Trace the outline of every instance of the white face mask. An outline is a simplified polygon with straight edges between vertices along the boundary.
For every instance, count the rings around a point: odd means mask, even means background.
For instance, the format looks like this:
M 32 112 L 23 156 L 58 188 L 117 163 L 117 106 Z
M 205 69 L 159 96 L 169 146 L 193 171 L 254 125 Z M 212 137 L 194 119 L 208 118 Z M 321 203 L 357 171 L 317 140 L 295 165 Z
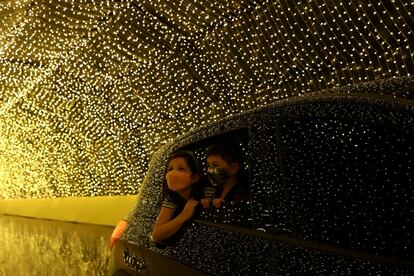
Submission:
M 168 172 L 167 173 L 165 177 L 166 177 L 167 184 L 169 189 L 175 192 L 176 192 L 189 187 L 192 185 L 191 173 L 173 170 Z

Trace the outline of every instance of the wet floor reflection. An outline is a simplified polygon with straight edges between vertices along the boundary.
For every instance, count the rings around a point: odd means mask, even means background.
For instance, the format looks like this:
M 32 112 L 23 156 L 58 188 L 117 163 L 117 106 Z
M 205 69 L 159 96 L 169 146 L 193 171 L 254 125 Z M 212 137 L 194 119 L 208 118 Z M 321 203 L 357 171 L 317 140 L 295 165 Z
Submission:
M 0 215 L 0 275 L 108 275 L 109 252 L 108 245 L 109 237 L 113 229 L 112 227 L 100 226 L 26 218 Z

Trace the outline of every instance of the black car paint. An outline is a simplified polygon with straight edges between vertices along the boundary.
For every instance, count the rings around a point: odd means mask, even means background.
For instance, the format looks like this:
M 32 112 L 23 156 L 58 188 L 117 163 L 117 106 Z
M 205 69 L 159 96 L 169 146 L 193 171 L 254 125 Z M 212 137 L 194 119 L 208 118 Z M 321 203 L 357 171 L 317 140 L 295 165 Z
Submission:
M 292 169 L 292 165 L 286 163 L 282 131 L 289 123 L 308 118 L 326 119 L 334 124 L 338 121 L 349 121 L 393 129 L 407 133 L 408 137 L 413 137 L 414 123 L 414 104 L 410 101 L 397 100 L 385 97 L 348 94 L 350 95 L 324 95 L 287 100 L 262 108 L 234 116 L 191 132 L 178 138 L 161 149 L 154 155 L 140 194 L 139 202 L 129 217 L 129 225 L 117 247 L 131 244 L 142 251 L 151 252 L 152 263 L 156 258 L 166 258 L 176 264 L 172 269 L 190 269 L 190 271 L 215 275 L 354 275 L 408 275 L 414 272 L 414 265 L 411 254 L 413 245 L 412 239 L 401 241 L 408 251 L 401 256 L 383 256 L 384 250 L 373 248 L 367 248 L 347 239 L 330 241 L 329 233 L 313 236 L 312 227 L 308 225 L 306 229 L 298 229 L 298 210 L 293 208 L 288 195 L 296 192 L 288 187 L 292 177 L 292 172 L 306 167 Z M 149 236 L 161 205 L 161 189 L 165 164 L 169 154 L 178 149 L 228 133 L 236 133 L 242 129 L 247 130 L 249 134 L 249 155 L 251 194 L 251 230 L 241 227 L 233 222 L 228 224 L 220 222 L 220 218 L 205 214 L 188 225 L 182 237 L 174 244 L 161 249 L 150 241 Z M 406 197 L 405 207 L 412 204 L 414 199 Z M 408 177 L 406 185 L 412 187 L 413 183 L 412 177 Z M 407 217 L 403 224 L 408 227 L 411 218 Z M 325 231 L 325 227 L 316 227 L 317 231 Z M 144 253 L 141 261 L 146 262 Z M 305 219 L 299 217 L 299 223 Z M 309 127 L 301 125 L 304 130 Z M 235 213 L 230 216 L 238 217 Z

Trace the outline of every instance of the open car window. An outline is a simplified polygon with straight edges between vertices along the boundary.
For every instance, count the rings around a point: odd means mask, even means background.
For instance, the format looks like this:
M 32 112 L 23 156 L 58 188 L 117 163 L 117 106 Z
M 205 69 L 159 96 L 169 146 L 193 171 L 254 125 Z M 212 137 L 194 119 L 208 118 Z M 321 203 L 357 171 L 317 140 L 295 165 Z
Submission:
M 252 228 L 252 216 L 251 211 L 250 198 L 239 200 L 226 201 L 220 208 L 215 208 L 210 204 L 209 208 L 202 209 L 198 217 L 199 220 L 204 221 L 241 227 L 246 228 Z M 249 133 L 247 128 L 226 133 L 203 140 L 193 144 L 188 145 L 180 149 L 192 151 L 200 162 L 205 176 L 207 173 L 207 152 L 209 147 L 215 143 L 225 140 L 230 140 L 239 145 L 242 152 L 243 162 L 244 179 L 248 189 L 248 177 L 250 168 L 249 163 Z M 205 179 L 206 183 L 209 181 L 207 177 Z

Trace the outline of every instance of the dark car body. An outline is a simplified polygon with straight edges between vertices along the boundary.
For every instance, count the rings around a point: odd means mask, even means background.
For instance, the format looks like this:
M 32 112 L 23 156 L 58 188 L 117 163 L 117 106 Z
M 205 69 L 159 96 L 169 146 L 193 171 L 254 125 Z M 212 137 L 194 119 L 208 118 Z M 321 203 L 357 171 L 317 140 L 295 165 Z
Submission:
M 396 275 L 414 275 L 413 235 L 414 205 L 413 169 L 414 163 L 414 101 L 367 95 L 337 95 L 331 94 L 286 100 L 225 119 L 182 136 L 160 149 L 153 157 L 141 190 L 138 202 L 128 219 L 129 225 L 114 250 L 112 273 L 119 275 L 126 273 L 137 275 Z M 202 159 L 207 146 L 224 137 L 233 139 L 241 145 L 245 153 L 250 189 L 250 201 L 229 202 L 221 209 L 205 209 L 183 228 L 178 238 L 169 244 L 154 244 L 149 237 L 162 204 L 161 189 L 168 155 L 179 149 L 193 150 Z

